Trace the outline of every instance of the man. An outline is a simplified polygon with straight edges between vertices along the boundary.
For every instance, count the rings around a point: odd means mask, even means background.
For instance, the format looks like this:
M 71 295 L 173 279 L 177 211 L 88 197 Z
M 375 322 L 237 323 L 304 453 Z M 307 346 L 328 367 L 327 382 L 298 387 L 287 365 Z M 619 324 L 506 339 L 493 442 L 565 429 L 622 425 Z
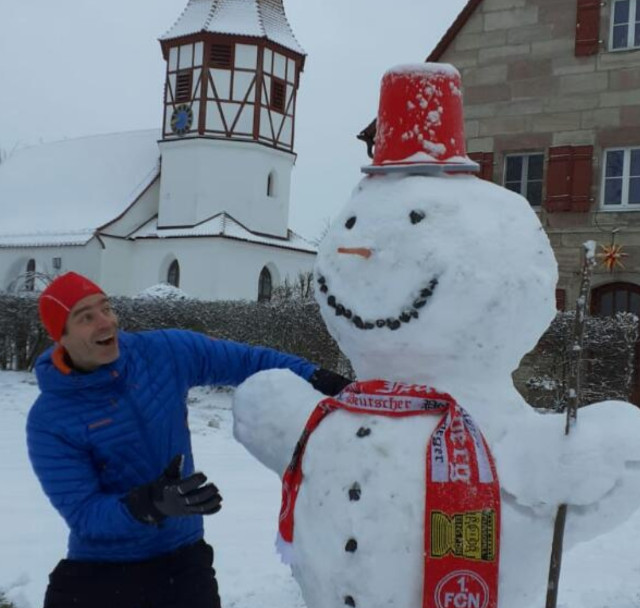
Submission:
M 84 276 L 70 272 L 55 279 L 39 297 L 39 310 L 42 323 L 57 344 L 38 359 L 36 371 L 41 393 L 28 416 L 27 437 L 30 459 L 46 495 L 70 527 L 68 556 L 52 571 L 44 608 L 218 608 L 220 604 L 211 548 L 203 539 L 203 516 L 219 511 L 222 499 L 218 490 L 202 473 L 195 473 L 185 400 L 190 387 L 201 385 L 237 385 L 259 370 L 285 367 L 311 382 L 314 387 L 327 394 L 336 394 L 348 380 L 294 356 L 228 341 L 217 341 L 193 332 L 174 330 L 133 333 L 119 332 L 117 319 L 103 290 Z

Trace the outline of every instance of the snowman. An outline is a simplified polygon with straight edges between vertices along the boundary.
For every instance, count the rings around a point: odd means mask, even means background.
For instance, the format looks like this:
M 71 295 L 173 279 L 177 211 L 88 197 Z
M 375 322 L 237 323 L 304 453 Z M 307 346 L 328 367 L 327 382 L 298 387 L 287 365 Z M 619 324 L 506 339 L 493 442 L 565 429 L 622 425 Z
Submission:
M 355 370 L 358 380 L 331 400 L 288 371 L 274 370 L 254 375 L 237 390 L 233 407 L 235 436 L 256 458 L 283 478 L 283 496 L 279 527 L 279 547 L 300 586 L 307 608 L 497 608 L 539 606 L 546 589 L 555 513 L 560 502 L 570 505 L 564 549 L 609 530 L 624 521 L 640 504 L 640 416 L 635 407 L 623 402 L 604 402 L 581 410 L 575 433 L 564 437 L 564 416 L 536 414 L 515 389 L 510 376 L 524 354 L 532 349 L 555 315 L 556 265 L 548 239 L 528 202 L 521 196 L 471 175 L 474 165 L 465 152 L 460 75 L 446 63 L 395 67 L 383 76 L 374 162 L 321 243 L 315 270 L 316 294 L 326 325 Z

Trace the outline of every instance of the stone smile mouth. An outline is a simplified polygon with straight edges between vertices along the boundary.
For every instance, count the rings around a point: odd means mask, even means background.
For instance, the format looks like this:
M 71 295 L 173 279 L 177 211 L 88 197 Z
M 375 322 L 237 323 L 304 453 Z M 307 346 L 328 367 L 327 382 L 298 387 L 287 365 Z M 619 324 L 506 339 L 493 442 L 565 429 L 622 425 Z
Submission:
M 342 316 L 354 325 L 357 329 L 368 330 L 385 327 L 391 330 L 397 330 L 404 324 L 408 323 L 413 319 L 419 318 L 420 311 L 427 303 L 433 294 L 439 280 L 435 277 L 430 280 L 426 286 L 420 289 L 418 297 L 413 300 L 412 303 L 405 307 L 398 316 L 374 319 L 370 319 L 364 318 L 355 311 L 340 303 L 330 291 L 326 278 L 318 273 L 317 280 L 318 288 L 326 297 L 327 305 L 335 310 L 336 316 Z

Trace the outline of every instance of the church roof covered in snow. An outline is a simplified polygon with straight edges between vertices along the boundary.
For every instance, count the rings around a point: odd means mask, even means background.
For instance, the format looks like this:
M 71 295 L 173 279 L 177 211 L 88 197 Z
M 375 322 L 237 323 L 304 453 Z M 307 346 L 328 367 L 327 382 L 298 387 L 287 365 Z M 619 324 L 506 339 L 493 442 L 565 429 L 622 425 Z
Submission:
M 290 230 L 287 238 L 280 238 L 253 232 L 237 221 L 227 213 L 222 212 L 203 222 L 192 227 L 166 228 L 159 228 L 157 224 L 157 217 L 153 218 L 128 237 L 132 239 L 157 238 L 213 237 L 221 237 L 275 247 L 304 251 L 315 254 L 318 250 L 312 243 Z
M 0 247 L 16 247 L 54 245 L 81 245 L 87 243 L 98 229 L 123 213 L 159 175 L 160 152 L 157 144 L 160 134 L 156 129 L 86 137 L 20 149 L 0 165 Z
M 203 32 L 238 35 L 261 38 L 265 38 L 297 53 L 305 55 L 304 51 L 296 39 L 284 11 L 282 0 L 189 0 L 185 9 L 171 29 L 159 39 L 168 40 Z

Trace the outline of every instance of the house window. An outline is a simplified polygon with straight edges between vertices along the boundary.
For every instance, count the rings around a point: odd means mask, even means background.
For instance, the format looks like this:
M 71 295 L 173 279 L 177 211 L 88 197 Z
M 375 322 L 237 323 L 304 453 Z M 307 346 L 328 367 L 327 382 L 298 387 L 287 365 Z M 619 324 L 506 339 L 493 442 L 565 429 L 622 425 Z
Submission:
M 529 201 L 532 206 L 540 206 L 542 202 L 543 168 L 544 164 L 544 154 L 540 153 L 532 153 L 528 154 L 508 155 L 505 158 L 504 186 L 509 189 L 522 195 Z
M 212 44 L 210 48 L 210 67 L 220 69 L 231 69 L 232 65 L 232 47 L 228 44 Z
M 35 284 L 35 280 L 36 264 L 35 259 L 29 259 L 27 263 L 25 275 L 24 287 L 26 291 L 34 291 Z
M 640 209 L 640 148 L 606 149 L 605 156 L 605 162 L 602 207 L 609 209 L 632 208 Z
M 174 260 L 170 265 L 168 270 L 167 277 L 167 282 L 171 285 L 175 287 L 179 287 L 180 279 L 180 269 L 178 261 Z
M 191 101 L 193 79 L 193 75 L 192 71 L 183 71 L 176 74 L 176 81 L 175 102 L 187 102 Z
M 258 291 L 258 302 L 270 302 L 272 295 L 272 277 L 270 272 L 267 267 L 264 267 L 260 273 Z
M 634 284 L 628 283 L 618 282 L 605 285 L 592 290 L 592 295 L 591 306 L 593 314 L 604 316 L 611 316 L 619 312 L 630 312 L 640 317 L 640 287 Z
M 610 38 L 611 42 L 610 47 L 613 50 L 640 47 L 640 0 L 614 0 L 612 7 L 611 32 Z
M 271 102 L 270 104 L 271 108 L 283 114 L 285 110 L 285 98 L 286 86 L 283 80 L 274 77 L 271 81 Z

